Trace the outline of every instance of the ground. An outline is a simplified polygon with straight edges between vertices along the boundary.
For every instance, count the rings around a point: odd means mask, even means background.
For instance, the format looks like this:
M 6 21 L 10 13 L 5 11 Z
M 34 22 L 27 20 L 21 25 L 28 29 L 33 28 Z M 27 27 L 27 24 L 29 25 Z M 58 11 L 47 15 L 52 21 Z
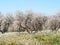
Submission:
M 0 45 L 60 45 L 60 31 L 55 32 L 47 31 L 40 31 L 42 32 L 38 32 L 34 34 L 30 34 L 26 32 L 19 32 L 21 33 L 15 32 L 10 32 L 3 34 L 0 33 Z

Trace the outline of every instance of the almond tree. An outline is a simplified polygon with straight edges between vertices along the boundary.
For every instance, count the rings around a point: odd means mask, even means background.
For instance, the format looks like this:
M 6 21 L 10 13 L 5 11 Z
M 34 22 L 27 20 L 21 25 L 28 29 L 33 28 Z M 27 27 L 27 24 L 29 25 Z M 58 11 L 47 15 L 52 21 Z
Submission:
M 2 32 L 1 27 L 2 25 L 1 24 L 3 20 L 2 21 L 3 17 L 3 15 L 0 11 L 0 32 Z
M 13 21 L 14 30 L 19 32 L 22 31 L 26 31 L 22 28 L 24 28 L 22 25 L 22 24 L 24 20 L 23 12 L 21 11 L 19 11 L 17 10 L 14 15 L 14 23 Z
M 3 33 L 8 31 L 9 26 L 12 24 L 13 20 L 13 18 L 11 14 L 9 13 L 7 13 L 2 20 L 3 20 L 1 24 L 1 29 L 3 32 Z

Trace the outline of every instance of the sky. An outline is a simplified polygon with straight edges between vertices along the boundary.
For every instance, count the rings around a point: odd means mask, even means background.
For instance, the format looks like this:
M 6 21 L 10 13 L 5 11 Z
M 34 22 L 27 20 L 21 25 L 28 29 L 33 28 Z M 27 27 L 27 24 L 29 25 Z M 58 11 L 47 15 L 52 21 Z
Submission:
M 13 13 L 14 12 L 17 10 L 25 11 L 31 9 L 32 9 L 33 12 L 40 12 L 48 14 L 52 14 L 56 13 L 56 11 L 60 9 L 60 0 L 0 0 L 0 12 L 4 13 L 11 12 Z

